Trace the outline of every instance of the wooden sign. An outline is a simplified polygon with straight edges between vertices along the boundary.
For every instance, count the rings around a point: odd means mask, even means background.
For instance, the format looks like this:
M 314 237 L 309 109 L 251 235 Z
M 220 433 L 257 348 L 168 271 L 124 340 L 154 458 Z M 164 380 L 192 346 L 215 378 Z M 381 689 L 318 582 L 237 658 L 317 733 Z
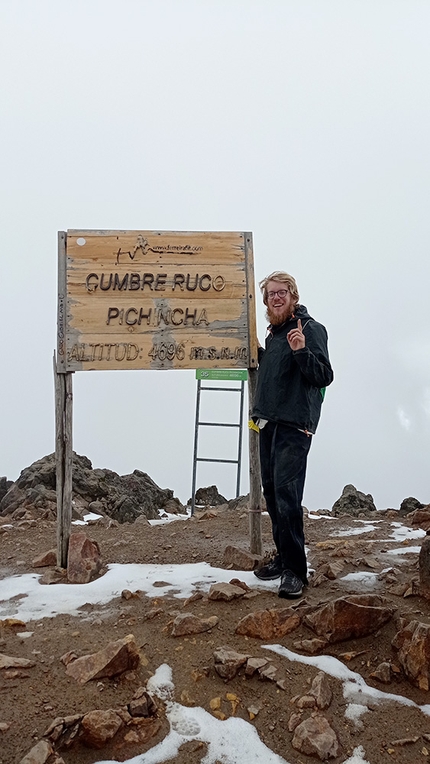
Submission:
M 256 368 L 257 360 L 252 234 L 243 232 L 70 231 L 59 233 L 59 278 L 57 368 L 60 373 L 84 370 L 211 368 Z

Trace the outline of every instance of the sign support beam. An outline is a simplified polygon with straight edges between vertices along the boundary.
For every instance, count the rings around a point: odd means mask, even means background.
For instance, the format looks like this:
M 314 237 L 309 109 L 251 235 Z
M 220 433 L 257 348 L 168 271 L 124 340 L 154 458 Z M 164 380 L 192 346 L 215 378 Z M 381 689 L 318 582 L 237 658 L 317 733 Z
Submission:
M 250 548 L 251 554 L 262 555 L 261 506 L 261 476 L 259 454 L 259 433 L 250 427 L 249 432 L 249 478 L 250 490 L 249 513 Z M 255 395 L 257 378 L 257 370 L 250 368 L 248 372 L 249 419 L 251 419 Z

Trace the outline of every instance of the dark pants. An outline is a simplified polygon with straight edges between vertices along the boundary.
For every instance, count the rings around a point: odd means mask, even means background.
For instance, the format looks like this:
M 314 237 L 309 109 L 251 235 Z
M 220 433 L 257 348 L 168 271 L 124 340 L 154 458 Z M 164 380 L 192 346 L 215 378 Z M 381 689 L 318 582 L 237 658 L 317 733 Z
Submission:
M 307 584 L 307 566 L 306 562 L 302 504 L 307 460 L 312 438 L 299 430 L 285 425 L 268 422 L 260 432 L 260 456 L 263 492 L 272 524 L 273 537 L 283 570 L 290 569 L 303 580 Z

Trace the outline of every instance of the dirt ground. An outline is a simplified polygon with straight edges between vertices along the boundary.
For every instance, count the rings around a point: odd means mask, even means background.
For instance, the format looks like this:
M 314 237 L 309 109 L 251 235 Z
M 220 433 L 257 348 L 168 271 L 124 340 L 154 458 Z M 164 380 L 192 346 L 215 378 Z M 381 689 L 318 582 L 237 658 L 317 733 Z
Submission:
M 239 619 L 251 611 L 288 605 L 277 597 L 276 591 L 259 591 L 254 598 L 223 602 L 201 599 L 187 604 L 186 610 L 202 617 L 219 616 L 218 625 L 209 632 L 190 637 L 171 637 L 169 624 L 178 612 L 183 612 L 183 600 L 165 595 L 160 581 L 160 596 L 155 599 L 141 595 L 128 600 L 120 597 L 103 606 L 84 605 L 79 616 L 62 615 L 26 623 L 26 628 L 34 634 L 25 640 L 12 630 L 0 627 L 0 653 L 36 660 L 35 667 L 20 671 L 0 670 L 1 723 L 10 727 L 0 730 L 0 764 L 18 764 L 55 718 L 96 709 L 116 708 L 129 702 L 138 686 L 143 686 L 161 663 L 170 664 L 178 703 L 200 706 L 211 713 L 210 700 L 220 695 L 222 710 L 228 718 L 232 713 L 232 705 L 225 693 L 233 693 L 241 700 L 235 714 L 250 722 L 249 706 L 260 706 L 260 711 L 251 722 L 266 745 L 291 764 L 305 764 L 316 760 L 293 749 L 287 723 L 295 707 L 295 697 L 304 695 L 318 669 L 282 658 L 263 649 L 260 641 L 234 634 Z M 203 519 L 187 519 L 154 526 L 138 523 L 109 528 L 98 523 L 86 527 L 87 534 L 99 543 L 104 563 L 185 563 L 206 562 L 221 568 L 224 549 L 230 544 L 248 548 L 248 513 L 224 510 Z M 335 697 L 325 714 L 338 735 L 342 750 L 334 762 L 343 763 L 360 744 L 370 764 L 382 764 L 389 761 L 415 764 L 429 760 L 430 744 L 423 735 L 430 734 L 430 717 L 418 709 L 393 702 L 374 702 L 360 727 L 345 717 L 346 704 L 340 680 L 329 679 Z M 395 618 L 369 637 L 329 645 L 324 654 L 336 656 L 352 670 L 360 673 L 370 686 L 408 698 L 420 705 L 430 703 L 430 693 L 415 688 L 400 671 L 387 686 L 369 676 L 382 661 L 398 662 L 391 641 L 398 628 Z M 390 537 L 394 522 L 400 520 L 407 526 L 409 520 L 378 511 L 376 529 L 369 533 L 348 536 L 350 549 L 342 575 L 368 569 L 370 554 L 377 572 L 395 566 L 398 582 L 409 582 L 418 574 L 416 551 L 393 558 L 389 549 L 403 545 Z M 132 632 L 142 655 L 138 669 L 123 677 L 80 685 L 66 675 L 61 656 L 72 649 L 79 656 L 91 653 Z M 56 523 L 41 520 L 32 524 L 15 522 L 0 535 L 1 558 L 0 578 L 37 572 L 31 564 L 36 555 L 56 546 Z M 226 684 L 214 670 L 213 650 L 225 644 L 251 656 L 269 658 L 287 674 L 286 691 L 272 682 L 240 673 Z M 331 537 L 334 530 L 357 530 L 358 524 L 351 516 L 340 519 L 306 519 L 306 535 L 311 569 L 330 559 L 331 552 L 315 545 Z M 300 613 L 315 605 L 346 594 L 364 593 L 361 582 L 345 584 L 338 579 L 313 587 L 311 579 L 302 599 L 294 604 Z M 122 761 L 145 752 L 142 744 L 118 750 L 114 744 L 97 752 L 83 747 L 60 752 L 66 764 L 92 764 L 103 759 Z M 405 597 L 390 594 L 383 579 L 371 591 L 388 597 L 398 613 L 429 623 L 430 603 L 417 595 Z M 174 760 L 178 764 L 198 764 L 206 752 L 205 746 L 187 745 Z M 295 641 L 316 636 L 302 624 L 296 630 L 276 642 L 296 652 Z M 266 552 L 272 549 L 269 519 L 263 514 L 263 539 Z M 170 726 L 164 717 L 160 732 L 146 745 L 148 749 L 165 737 Z M 398 746 L 395 741 L 417 737 L 417 741 Z M 232 570 L 232 578 L 240 578 L 240 571 Z M 421 540 L 408 542 L 419 547 Z

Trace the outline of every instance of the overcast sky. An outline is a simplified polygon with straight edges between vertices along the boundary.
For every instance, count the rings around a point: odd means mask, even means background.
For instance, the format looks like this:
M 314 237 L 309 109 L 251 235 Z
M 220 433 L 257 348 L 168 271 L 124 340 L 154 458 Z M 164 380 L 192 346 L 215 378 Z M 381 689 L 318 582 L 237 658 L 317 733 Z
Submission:
M 1 119 L 0 334 L 2 347 L 0 473 L 14 480 L 26 465 L 54 450 L 53 352 L 56 342 L 57 230 L 74 229 L 253 231 L 256 280 L 276 269 L 285 269 L 297 278 L 302 303 L 328 330 L 335 381 L 326 394 L 320 426 L 311 449 L 304 503 L 311 508 L 331 507 L 347 482 L 374 496 L 378 508 L 395 507 L 408 495 L 430 503 L 430 379 L 429 264 L 430 5 L 428 0 L 61 0 L 0 0 Z M 74 375 L 74 448 L 98 466 L 124 473 L 139 468 L 185 501 L 190 497 L 196 387 L 194 371 L 79 372 Z M 234 467 L 199 466 L 198 485 L 216 484 L 229 499 L 235 492 Z M 234 443 L 221 442 L 212 430 L 214 454 L 229 457 Z M 233 408 L 228 394 L 211 393 L 209 398 L 225 397 L 207 416 Z M 259 306 L 258 327 L 260 342 L 265 333 L 264 311 Z M 247 490 L 247 444 L 245 440 L 242 492 Z

